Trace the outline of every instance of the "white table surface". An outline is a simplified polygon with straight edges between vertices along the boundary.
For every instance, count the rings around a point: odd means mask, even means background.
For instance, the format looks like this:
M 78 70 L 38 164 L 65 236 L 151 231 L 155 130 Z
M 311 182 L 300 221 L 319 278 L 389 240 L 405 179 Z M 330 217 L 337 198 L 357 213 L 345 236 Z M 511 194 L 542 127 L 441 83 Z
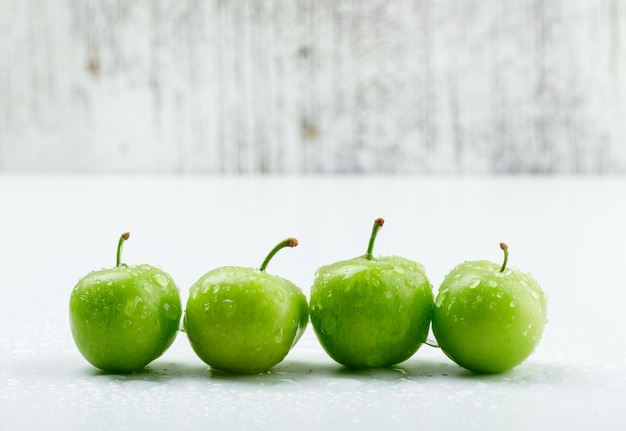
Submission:
M 110 430 L 117 429 L 499 429 L 620 429 L 626 424 L 626 178 L 550 178 L 508 177 L 481 178 L 331 177 L 162 177 L 17 176 L 0 174 L 0 416 L 3 430 L 60 429 Z M 185 303 L 189 286 L 208 270 L 224 265 L 258 266 L 271 247 L 286 236 L 297 236 L 300 246 L 279 252 L 267 270 L 290 279 L 308 294 L 316 267 L 364 253 L 372 223 L 377 216 L 387 220 L 377 239 L 375 255 L 400 255 L 423 263 L 436 290 L 444 275 L 456 264 L 469 259 L 501 260 L 500 240 L 510 244 L 510 265 L 534 274 L 549 296 L 549 322 L 539 347 L 527 361 L 508 373 L 490 376 L 475 375 L 456 366 L 438 350 L 424 345 L 410 360 L 389 369 L 351 372 L 334 363 L 319 346 L 311 326 L 283 363 L 263 375 L 233 376 L 212 372 L 194 354 L 183 333 L 170 349 L 143 372 L 127 375 L 106 375 L 87 364 L 74 345 L 68 325 L 68 298 L 76 281 L 91 270 L 114 266 L 117 236 L 125 230 L 132 232 L 122 258 L 128 264 L 149 263 L 168 271 L 178 283 Z

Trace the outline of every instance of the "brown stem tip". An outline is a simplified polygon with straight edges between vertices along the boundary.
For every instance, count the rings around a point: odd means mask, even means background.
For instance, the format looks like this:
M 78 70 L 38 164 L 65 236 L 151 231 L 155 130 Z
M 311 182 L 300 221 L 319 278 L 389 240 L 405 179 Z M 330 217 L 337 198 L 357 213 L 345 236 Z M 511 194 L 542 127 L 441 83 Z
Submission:
M 294 247 L 298 245 L 298 242 L 296 238 L 288 238 L 286 241 L 286 246 L 290 247 Z
M 504 259 L 501 267 L 500 270 L 501 274 L 505 270 L 508 260 L 508 253 L 509 255 L 508 249 L 508 245 L 505 243 L 501 242 L 500 244 L 500 248 L 503 250 L 504 254 Z
M 118 242 L 116 258 L 116 267 L 119 267 L 121 264 L 121 254 L 123 245 L 126 240 L 128 240 L 129 236 L 130 236 L 129 232 L 125 232 L 121 234 L 121 235 Z
M 375 220 L 375 224 L 376 224 L 381 227 L 382 227 L 384 223 L 384 219 L 382 218 L 378 218 Z

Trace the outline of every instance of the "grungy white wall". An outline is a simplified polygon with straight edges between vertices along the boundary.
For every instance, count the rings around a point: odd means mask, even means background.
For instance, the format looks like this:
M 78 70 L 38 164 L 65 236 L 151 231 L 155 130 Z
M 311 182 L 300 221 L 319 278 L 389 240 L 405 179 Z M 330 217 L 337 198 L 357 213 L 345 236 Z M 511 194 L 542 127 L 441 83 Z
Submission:
M 325 172 L 378 173 L 626 173 L 626 1 L 616 0 L 249 0 L 56 0 L 0 0 L 0 171 L 166 172 L 171 173 Z

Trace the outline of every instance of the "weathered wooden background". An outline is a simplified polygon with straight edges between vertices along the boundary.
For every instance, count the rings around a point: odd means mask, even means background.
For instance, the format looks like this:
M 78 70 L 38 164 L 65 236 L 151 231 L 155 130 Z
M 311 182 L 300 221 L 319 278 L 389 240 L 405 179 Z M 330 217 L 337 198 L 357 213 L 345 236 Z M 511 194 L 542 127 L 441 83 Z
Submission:
M 0 171 L 65 171 L 202 173 L 294 172 L 405 173 L 626 173 L 626 0 L 132 0 L 0 0 Z

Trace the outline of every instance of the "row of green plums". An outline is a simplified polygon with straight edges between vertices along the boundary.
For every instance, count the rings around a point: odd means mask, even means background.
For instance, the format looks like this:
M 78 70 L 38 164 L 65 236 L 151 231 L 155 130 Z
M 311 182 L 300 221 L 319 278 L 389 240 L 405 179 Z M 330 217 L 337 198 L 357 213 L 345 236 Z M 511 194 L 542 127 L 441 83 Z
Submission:
M 504 262 L 500 265 L 486 261 L 468 261 L 457 266 L 445 277 L 436 296 L 421 264 L 401 257 L 374 257 L 372 253 L 376 236 L 384 221 L 376 218 L 365 255 L 321 267 L 316 273 L 308 302 L 301 289 L 288 280 L 265 272 L 267 264 L 279 249 L 298 245 L 294 238 L 286 239 L 271 250 L 259 269 L 228 266 L 209 271 L 191 286 L 182 325 L 196 354 L 212 368 L 233 373 L 248 374 L 264 372 L 282 361 L 304 332 L 310 319 L 322 347 L 337 362 L 353 369 L 387 367 L 409 359 L 426 340 L 431 326 L 438 345 L 447 356 L 462 367 L 480 373 L 500 373 L 515 367 L 530 355 L 541 338 L 547 315 L 547 297 L 533 277 L 516 269 L 507 268 L 508 249 L 503 243 Z M 118 242 L 116 267 L 93 272 L 80 279 L 71 294 L 69 308 L 71 330 L 77 347 L 85 358 L 96 367 L 109 372 L 131 372 L 141 369 L 164 353 L 174 340 L 181 325 L 182 307 L 178 287 L 166 272 L 149 265 L 128 266 L 120 262 L 122 245 L 129 235 L 125 232 Z

